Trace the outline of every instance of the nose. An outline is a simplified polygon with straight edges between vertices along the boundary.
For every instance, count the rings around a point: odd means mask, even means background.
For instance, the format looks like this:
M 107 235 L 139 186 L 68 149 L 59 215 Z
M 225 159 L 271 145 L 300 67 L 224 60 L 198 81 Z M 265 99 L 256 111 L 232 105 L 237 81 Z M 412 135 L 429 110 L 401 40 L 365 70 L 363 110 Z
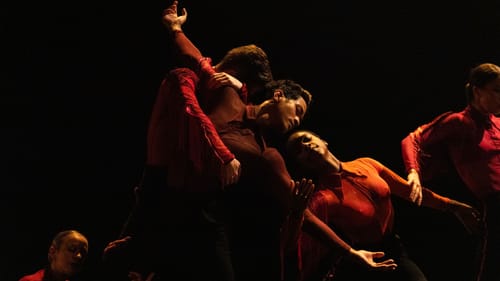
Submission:
M 84 256 L 83 256 L 82 252 L 79 251 L 75 253 L 75 258 L 79 260 L 83 259 Z
M 293 120 L 295 127 L 298 127 L 299 126 L 301 121 L 299 117 L 297 116 L 296 115 L 293 119 Z

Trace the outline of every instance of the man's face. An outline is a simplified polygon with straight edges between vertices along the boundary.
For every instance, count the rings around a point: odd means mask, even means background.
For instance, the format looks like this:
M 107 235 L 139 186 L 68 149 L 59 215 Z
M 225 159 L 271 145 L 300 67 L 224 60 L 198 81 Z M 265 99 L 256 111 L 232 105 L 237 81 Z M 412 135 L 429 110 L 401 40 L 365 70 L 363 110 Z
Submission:
M 280 133 L 285 133 L 300 125 L 304 117 L 307 110 L 307 104 L 303 98 L 301 97 L 297 99 L 289 99 L 284 96 L 283 93 L 278 90 L 274 94 L 273 98 L 264 102 L 261 110 L 257 118 L 259 123 L 266 127 L 268 129 L 274 130 Z
M 73 276 L 81 271 L 84 262 L 87 256 L 88 250 L 88 242 L 86 238 L 80 235 L 74 233 L 64 237 L 63 241 L 59 247 L 52 246 L 49 250 L 49 255 L 51 262 L 51 269 L 55 272 L 62 275 L 66 276 L 68 278 Z

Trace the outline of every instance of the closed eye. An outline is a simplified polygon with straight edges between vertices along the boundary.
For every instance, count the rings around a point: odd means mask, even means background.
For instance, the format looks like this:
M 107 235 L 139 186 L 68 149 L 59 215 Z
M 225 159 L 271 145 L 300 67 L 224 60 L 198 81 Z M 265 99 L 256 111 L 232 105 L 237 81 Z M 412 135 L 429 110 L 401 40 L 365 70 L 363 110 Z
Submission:
M 299 116 L 300 119 L 303 119 L 304 115 L 304 108 L 303 110 L 302 106 L 298 105 L 296 105 L 296 115 Z

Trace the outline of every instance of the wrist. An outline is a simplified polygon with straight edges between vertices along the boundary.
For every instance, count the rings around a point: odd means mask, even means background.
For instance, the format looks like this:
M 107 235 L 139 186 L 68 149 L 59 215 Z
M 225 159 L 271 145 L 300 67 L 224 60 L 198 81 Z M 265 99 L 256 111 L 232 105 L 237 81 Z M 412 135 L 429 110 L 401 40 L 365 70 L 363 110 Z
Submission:
M 181 27 L 182 26 L 170 26 L 170 33 L 174 35 L 178 33 L 183 33 L 183 31 Z
M 450 199 L 446 204 L 445 207 L 444 211 L 448 213 L 454 213 L 454 212 L 456 208 L 453 200 Z
M 339 256 L 342 258 L 351 258 L 351 260 L 353 256 L 357 256 L 356 250 L 355 250 L 351 247 L 347 248 L 349 249 L 344 249 L 345 251 Z
M 418 171 L 414 168 L 412 168 L 408 170 L 409 175 L 411 173 L 417 173 L 418 175 Z

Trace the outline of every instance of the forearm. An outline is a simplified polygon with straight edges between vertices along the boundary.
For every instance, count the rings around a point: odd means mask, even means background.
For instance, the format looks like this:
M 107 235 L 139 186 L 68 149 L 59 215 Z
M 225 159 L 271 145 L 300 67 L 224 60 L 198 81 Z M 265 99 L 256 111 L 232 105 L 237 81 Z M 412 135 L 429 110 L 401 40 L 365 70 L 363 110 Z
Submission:
M 182 65 L 191 69 L 200 75 L 200 66 L 199 68 L 200 61 L 203 57 L 202 53 L 184 33 L 182 30 L 175 30 L 171 31 L 172 43 L 176 55 Z
M 350 252 L 351 247 L 343 240 L 326 224 L 322 221 L 316 216 L 307 208 L 304 213 L 304 217 L 303 230 L 308 233 L 312 236 L 321 241 L 327 244 L 330 248 L 346 253 Z
M 422 191 L 423 198 L 422 203 L 423 206 L 431 208 L 438 210 L 445 211 L 449 210 L 452 200 L 446 197 L 440 195 L 432 191 L 427 188 L 423 188 Z
M 418 168 L 417 155 L 418 147 L 416 142 L 415 139 L 415 134 L 416 133 L 412 132 L 404 138 L 401 142 L 401 150 L 403 162 L 406 170 L 408 172 L 412 169 L 418 171 L 419 167 Z

